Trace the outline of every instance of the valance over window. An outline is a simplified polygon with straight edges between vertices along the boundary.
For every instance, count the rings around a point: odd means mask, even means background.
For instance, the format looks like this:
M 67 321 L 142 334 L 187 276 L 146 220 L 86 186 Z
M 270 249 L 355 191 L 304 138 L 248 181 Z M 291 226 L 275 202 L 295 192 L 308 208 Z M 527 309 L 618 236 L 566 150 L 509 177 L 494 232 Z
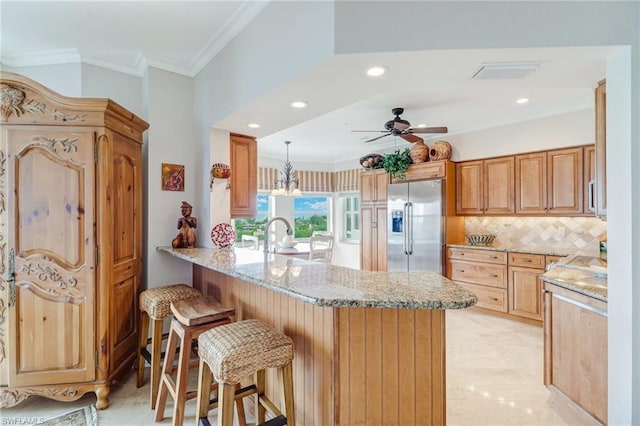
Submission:
M 296 172 L 300 182 L 300 190 L 303 192 L 338 192 L 359 191 L 359 176 L 362 169 L 352 169 L 335 172 L 313 171 L 300 170 Z M 280 170 L 274 168 L 260 167 L 258 171 L 258 190 L 269 191 L 274 188 L 274 183 L 279 177 Z

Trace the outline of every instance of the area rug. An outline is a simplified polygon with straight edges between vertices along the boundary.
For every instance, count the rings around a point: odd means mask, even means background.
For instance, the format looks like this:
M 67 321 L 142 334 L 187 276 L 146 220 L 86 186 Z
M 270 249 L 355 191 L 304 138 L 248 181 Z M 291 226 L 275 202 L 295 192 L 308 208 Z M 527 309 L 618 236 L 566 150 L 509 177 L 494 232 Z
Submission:
M 68 413 L 49 419 L 36 425 L 53 426 L 98 426 L 97 415 L 97 411 L 94 405 L 77 409 Z

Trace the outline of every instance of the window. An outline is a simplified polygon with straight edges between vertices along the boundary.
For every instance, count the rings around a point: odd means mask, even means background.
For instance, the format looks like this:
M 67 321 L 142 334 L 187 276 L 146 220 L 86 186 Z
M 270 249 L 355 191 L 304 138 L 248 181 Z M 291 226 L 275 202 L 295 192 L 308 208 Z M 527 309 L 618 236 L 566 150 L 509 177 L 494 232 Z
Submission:
M 341 196 L 342 216 L 342 238 L 346 241 L 359 241 L 360 235 L 359 204 L 359 195 L 346 194 Z
M 257 194 L 257 213 L 254 218 L 238 219 L 234 219 L 234 225 L 237 236 L 236 241 L 242 241 L 242 235 L 254 235 L 258 236 L 260 240 L 264 240 L 264 229 L 268 220 L 269 214 L 269 198 L 268 194 Z
M 295 230 L 294 235 L 295 238 L 309 238 L 314 231 L 328 231 L 329 205 L 329 197 L 325 196 L 318 196 L 316 197 L 298 197 L 294 199 L 294 226 Z

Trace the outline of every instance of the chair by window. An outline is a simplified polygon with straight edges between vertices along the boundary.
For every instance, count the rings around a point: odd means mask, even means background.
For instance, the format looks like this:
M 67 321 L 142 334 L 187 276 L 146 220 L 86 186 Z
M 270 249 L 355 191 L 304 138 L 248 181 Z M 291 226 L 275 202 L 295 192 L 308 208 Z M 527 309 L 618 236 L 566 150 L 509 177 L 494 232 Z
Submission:
M 257 236 L 247 235 L 242 235 L 242 246 L 244 247 L 248 247 L 256 249 L 254 250 L 259 250 L 259 240 Z
M 333 236 L 332 232 L 328 231 L 313 231 L 312 236 Z
M 332 251 L 334 243 L 334 237 L 331 235 L 316 235 L 309 238 L 309 260 L 317 261 L 325 263 L 331 263 Z

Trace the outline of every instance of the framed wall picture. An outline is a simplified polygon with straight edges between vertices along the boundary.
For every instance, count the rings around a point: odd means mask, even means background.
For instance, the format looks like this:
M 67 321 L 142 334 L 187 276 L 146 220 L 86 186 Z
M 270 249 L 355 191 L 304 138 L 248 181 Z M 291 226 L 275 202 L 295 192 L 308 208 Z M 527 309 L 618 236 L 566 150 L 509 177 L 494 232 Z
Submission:
M 171 191 L 184 191 L 184 186 L 185 166 L 177 164 L 162 163 L 162 171 L 161 175 L 162 183 L 162 190 Z

